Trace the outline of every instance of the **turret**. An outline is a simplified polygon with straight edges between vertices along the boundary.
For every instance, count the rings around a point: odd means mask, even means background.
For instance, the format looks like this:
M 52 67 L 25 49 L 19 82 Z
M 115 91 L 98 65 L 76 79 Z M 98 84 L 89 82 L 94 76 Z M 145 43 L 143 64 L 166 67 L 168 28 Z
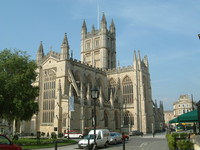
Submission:
M 61 47 L 61 53 L 60 60 L 70 59 L 69 58 L 69 46 L 67 36 L 67 34 L 65 33 L 63 41 Z
M 92 31 L 91 31 L 93 35 L 95 32 L 95 28 L 93 24 L 92 26 Z
M 85 37 L 87 33 L 87 28 L 85 20 L 84 20 L 82 25 L 82 29 L 81 32 L 82 38 L 86 38 Z
M 143 61 L 146 67 L 149 68 L 148 57 L 146 56 L 145 55 Z
M 107 23 L 106 18 L 104 14 L 104 12 L 101 20 L 101 30 L 105 32 L 107 32 Z
M 110 27 L 110 31 L 111 33 L 115 34 L 115 27 L 113 19 L 112 20 Z
M 141 69 L 141 62 L 140 51 L 138 49 L 138 65 L 140 71 Z
M 136 71 L 137 69 L 137 64 L 138 66 L 137 62 L 136 51 L 134 49 L 134 53 L 133 66 Z
M 40 45 L 38 49 L 36 61 L 37 65 L 39 65 L 42 61 L 42 60 L 44 57 L 44 53 L 42 41 L 41 40 Z

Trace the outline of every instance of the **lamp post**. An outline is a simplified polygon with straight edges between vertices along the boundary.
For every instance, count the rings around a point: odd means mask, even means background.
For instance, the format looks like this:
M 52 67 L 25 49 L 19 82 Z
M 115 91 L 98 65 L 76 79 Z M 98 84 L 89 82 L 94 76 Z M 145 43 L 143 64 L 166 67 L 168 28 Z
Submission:
M 94 143 L 93 150 L 96 150 L 97 149 L 96 138 L 96 100 L 98 99 L 99 95 L 99 91 L 97 87 L 95 85 L 91 90 L 91 97 L 94 101 L 94 113 L 93 111 L 94 115 Z

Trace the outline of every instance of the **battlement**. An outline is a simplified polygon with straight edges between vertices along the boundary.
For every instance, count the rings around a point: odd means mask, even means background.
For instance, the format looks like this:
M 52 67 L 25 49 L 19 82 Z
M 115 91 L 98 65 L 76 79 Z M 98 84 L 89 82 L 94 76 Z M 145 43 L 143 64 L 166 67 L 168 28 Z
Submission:
M 103 73 L 105 73 L 105 70 L 101 68 L 93 66 L 81 61 L 76 59 L 70 58 L 70 62 L 79 66 L 89 69 L 97 71 Z
M 52 56 L 56 58 L 60 59 L 60 54 L 54 51 L 50 51 L 50 53 L 49 51 L 45 57 Z
M 130 65 L 126 67 L 125 66 L 112 69 L 109 69 L 105 72 L 108 74 L 121 73 L 130 71 L 134 71 L 134 70 L 133 66 L 130 66 Z

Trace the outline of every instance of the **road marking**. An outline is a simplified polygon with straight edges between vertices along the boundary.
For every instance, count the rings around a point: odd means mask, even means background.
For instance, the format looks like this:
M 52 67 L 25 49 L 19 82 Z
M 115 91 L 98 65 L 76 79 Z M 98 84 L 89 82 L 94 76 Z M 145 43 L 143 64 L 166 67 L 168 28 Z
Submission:
M 143 143 L 138 147 L 142 147 L 147 145 L 146 141 L 145 143 Z

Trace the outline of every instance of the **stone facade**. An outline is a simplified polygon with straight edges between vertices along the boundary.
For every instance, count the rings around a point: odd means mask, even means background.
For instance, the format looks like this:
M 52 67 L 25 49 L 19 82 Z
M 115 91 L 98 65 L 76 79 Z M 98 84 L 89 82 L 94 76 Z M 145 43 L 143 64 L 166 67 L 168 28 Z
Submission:
M 66 33 L 61 46 L 61 52 L 59 53 L 51 51 L 45 56 L 42 41 L 40 44 L 37 55 L 38 73 L 38 77 L 35 85 L 40 87 L 40 92 L 37 100 L 39 104 L 39 111 L 36 117 L 35 131 L 39 131 L 47 133 L 55 132 L 62 133 L 69 129 L 70 130 L 78 130 L 82 133 L 84 133 L 93 126 L 93 106 L 94 102 L 91 98 L 91 93 L 90 89 L 94 86 L 98 87 L 100 93 L 97 102 L 96 115 L 97 113 L 97 127 L 110 129 L 114 131 L 128 132 L 134 130 L 138 130 L 145 133 L 152 132 L 152 130 L 157 130 L 155 125 L 161 116 L 155 116 L 158 112 L 152 101 L 150 76 L 148 59 L 146 56 L 142 59 L 141 59 L 139 50 L 137 54 L 134 50 L 134 59 L 131 66 L 125 67 L 116 67 L 116 38 L 114 21 L 112 20 L 109 30 L 107 27 L 107 22 L 104 14 L 103 13 L 100 29 L 95 29 L 93 25 L 91 33 L 87 31 L 86 21 L 83 21 L 81 36 L 81 62 L 69 57 L 69 51 L 70 49 Z M 74 111 L 70 111 L 69 107 L 70 99 L 74 99 Z
M 168 127 L 170 127 L 169 121 L 175 118 L 174 115 L 174 114 L 173 110 L 167 110 L 169 111 L 164 111 L 165 125 Z
M 179 99 L 173 104 L 173 107 L 174 117 L 176 117 L 180 115 L 191 111 L 195 109 L 196 109 L 196 105 L 194 101 L 193 103 L 193 99 L 192 95 L 191 97 L 187 94 L 183 95 L 180 95 Z

